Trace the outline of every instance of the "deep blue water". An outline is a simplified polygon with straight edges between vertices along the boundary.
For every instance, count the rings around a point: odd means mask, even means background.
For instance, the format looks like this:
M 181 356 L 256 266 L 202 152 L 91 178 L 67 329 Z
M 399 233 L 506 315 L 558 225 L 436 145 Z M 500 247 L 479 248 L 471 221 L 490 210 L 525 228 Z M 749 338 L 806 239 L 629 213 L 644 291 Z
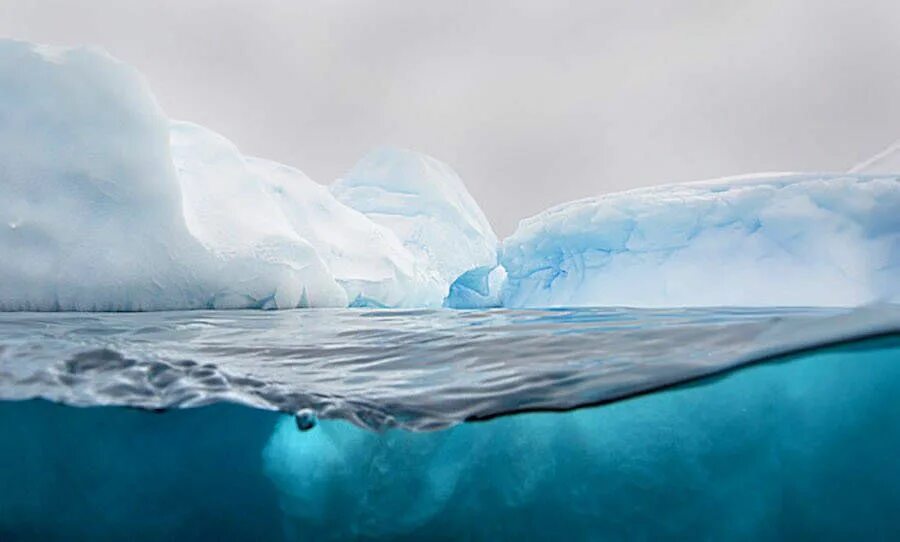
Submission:
M 181 539 L 342 540 L 422 540 L 899 539 L 900 527 L 900 307 L 887 305 L 860 309 L 589 309 L 533 311 L 254 311 L 109 314 L 0 313 L 0 435 L 0 540 L 162 540 Z M 296 411 L 314 427 L 299 431 Z

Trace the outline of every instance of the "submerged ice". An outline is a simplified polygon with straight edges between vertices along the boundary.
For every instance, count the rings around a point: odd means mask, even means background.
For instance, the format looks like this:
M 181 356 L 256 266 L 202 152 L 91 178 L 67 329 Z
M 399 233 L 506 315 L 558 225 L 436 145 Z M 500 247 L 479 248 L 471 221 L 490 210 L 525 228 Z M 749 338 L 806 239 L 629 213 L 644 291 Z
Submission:
M 376 149 L 330 186 L 316 184 L 296 168 L 244 155 L 227 139 L 201 126 L 167 119 L 138 72 L 103 52 L 88 48 L 66 49 L 0 39 L 0 310 L 146 310 L 207 308 L 390 307 L 515 307 L 609 305 L 646 306 L 731 305 L 851 305 L 900 299 L 900 182 L 897 175 L 864 173 L 889 167 L 888 151 L 844 175 L 772 174 L 648 188 L 566 203 L 522 221 L 515 234 L 501 242 L 458 176 L 446 164 L 410 150 Z
M 900 346 L 895 338 L 804 355 L 748 368 L 722 378 L 600 407 L 563 413 L 530 413 L 424 433 L 401 431 L 371 432 L 338 420 L 326 420 L 302 433 L 291 416 L 224 403 L 158 414 L 127 408 L 74 408 L 43 401 L 0 401 L 0 533 L 13 540 L 180 540 L 184 539 L 341 540 L 896 540 L 900 534 L 900 469 L 896 468 L 900 439 L 900 412 L 895 403 L 900 389 Z
M 731 540 L 806 539 L 895 540 L 900 532 L 900 469 L 896 468 L 900 439 L 900 305 L 848 309 L 598 309 L 473 311 L 220 311 L 149 313 L 0 313 L 0 538 L 16 540 L 179 540 L 183 539 L 344 540 Z
M 900 534 L 900 525 L 893 511 L 900 503 L 900 471 L 893 467 L 900 440 L 900 411 L 891 405 L 900 384 L 900 350 L 895 339 L 864 348 L 852 347 L 803 355 L 792 360 L 749 368 L 716 382 L 676 389 L 606 406 L 565 413 L 535 413 L 464 425 L 436 433 L 366 433 L 344 423 L 326 422 L 311 432 L 299 433 L 291 419 L 279 421 L 263 452 L 266 473 L 276 486 L 288 538 L 297 540 L 394 539 L 540 540 L 756 540 L 833 538 L 840 539 L 890 539 Z

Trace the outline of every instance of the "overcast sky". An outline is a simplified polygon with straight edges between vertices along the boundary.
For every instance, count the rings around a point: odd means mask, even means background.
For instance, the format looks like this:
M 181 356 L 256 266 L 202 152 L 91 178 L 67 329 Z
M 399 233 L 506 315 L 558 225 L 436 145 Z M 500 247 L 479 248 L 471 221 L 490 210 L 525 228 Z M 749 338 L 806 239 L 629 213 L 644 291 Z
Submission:
M 0 35 L 48 43 L 99 45 L 143 71 L 168 115 L 210 126 L 238 144 L 243 152 L 295 165 L 320 182 L 331 182 L 373 146 L 394 145 L 420 150 L 450 164 L 462 177 L 501 236 L 511 232 L 518 220 L 558 202 L 637 186 L 770 170 L 845 170 L 900 137 L 900 1 L 792 0 L 686 0 L 546 2 L 183 0 L 0 0 Z

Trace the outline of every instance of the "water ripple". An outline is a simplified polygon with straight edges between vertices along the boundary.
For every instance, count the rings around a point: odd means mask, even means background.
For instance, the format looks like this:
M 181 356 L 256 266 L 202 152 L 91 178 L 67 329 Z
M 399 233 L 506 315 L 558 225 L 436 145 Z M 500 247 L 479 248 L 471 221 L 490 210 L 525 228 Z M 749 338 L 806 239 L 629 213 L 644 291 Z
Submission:
M 42 398 L 74 405 L 113 405 L 152 409 L 190 407 L 225 401 L 290 412 L 310 409 L 323 418 L 342 418 L 373 430 L 396 426 L 414 430 L 438 429 L 465 421 L 530 410 L 561 410 L 613 401 L 728 370 L 760 360 L 805 349 L 872 336 L 900 333 L 900 305 L 883 305 L 858 309 L 756 309 L 742 308 L 641 310 L 620 308 L 464 311 L 321 310 L 130 313 L 0 313 L 0 400 Z

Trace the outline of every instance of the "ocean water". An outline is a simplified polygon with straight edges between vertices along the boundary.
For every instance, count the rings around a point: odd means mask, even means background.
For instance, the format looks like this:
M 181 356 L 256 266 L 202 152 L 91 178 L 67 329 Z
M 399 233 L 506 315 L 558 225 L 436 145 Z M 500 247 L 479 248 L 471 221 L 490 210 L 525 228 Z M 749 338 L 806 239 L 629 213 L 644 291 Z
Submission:
M 167 540 L 176 539 L 265 540 L 621 540 L 900 539 L 900 306 L 882 305 L 855 309 L 590 309 L 458 311 L 336 310 L 127 313 L 0 313 L 0 540 Z

